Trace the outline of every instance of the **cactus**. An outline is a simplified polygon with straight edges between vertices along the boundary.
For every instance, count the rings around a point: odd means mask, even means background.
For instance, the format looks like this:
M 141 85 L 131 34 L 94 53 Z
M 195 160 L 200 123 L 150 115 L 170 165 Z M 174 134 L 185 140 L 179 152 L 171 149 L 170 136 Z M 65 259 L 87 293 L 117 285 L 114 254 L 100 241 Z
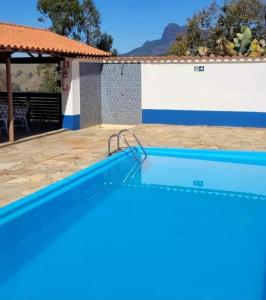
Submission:
M 241 31 L 241 33 L 237 33 L 237 37 L 234 38 L 233 41 L 228 40 L 223 38 L 218 40 L 217 39 L 218 50 L 224 54 L 224 55 L 235 56 L 239 56 L 243 55 L 252 57 L 256 57 L 261 56 L 266 54 L 266 44 L 265 40 L 259 40 L 261 41 L 255 40 L 257 39 L 252 40 L 252 33 L 249 27 L 243 27 Z
M 254 39 L 251 43 L 248 52 L 248 56 L 253 57 L 258 57 L 263 56 L 266 52 L 265 41 L 263 40 L 257 41 L 259 40 Z
M 238 53 L 236 49 L 235 49 L 236 47 L 234 43 L 228 40 L 224 39 L 223 41 L 223 45 L 224 51 L 227 55 L 231 56 L 235 56 L 239 54 Z
M 249 27 L 243 27 L 241 31 L 241 33 L 237 33 L 237 38 L 238 42 L 237 42 L 236 46 L 238 50 L 238 54 L 240 55 L 244 55 L 248 50 L 250 46 L 252 38 L 252 33 Z
M 266 55 L 266 41 L 262 38 L 259 42 L 256 38 L 252 40 L 252 32 L 250 28 L 246 27 L 242 27 L 241 32 L 236 34 L 236 36 L 233 40 L 229 40 L 223 37 L 217 40 L 217 46 L 215 50 L 215 54 L 217 55 L 240 56 L 244 56 L 257 57 L 261 56 Z M 186 51 L 186 55 L 197 56 L 195 55 L 205 56 L 214 55 L 209 48 L 205 46 L 201 46 L 199 47 L 190 49 Z

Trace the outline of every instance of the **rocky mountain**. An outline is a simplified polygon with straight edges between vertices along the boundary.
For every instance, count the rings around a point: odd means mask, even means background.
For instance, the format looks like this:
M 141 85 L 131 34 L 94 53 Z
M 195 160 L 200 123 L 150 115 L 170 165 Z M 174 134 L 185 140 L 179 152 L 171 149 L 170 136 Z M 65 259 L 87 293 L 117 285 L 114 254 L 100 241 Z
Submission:
M 163 55 L 167 53 L 171 45 L 176 38 L 177 34 L 186 30 L 186 26 L 180 26 L 175 23 L 171 23 L 166 26 L 162 35 L 161 39 L 157 40 L 150 41 L 146 41 L 142 46 L 120 56 L 152 56 Z

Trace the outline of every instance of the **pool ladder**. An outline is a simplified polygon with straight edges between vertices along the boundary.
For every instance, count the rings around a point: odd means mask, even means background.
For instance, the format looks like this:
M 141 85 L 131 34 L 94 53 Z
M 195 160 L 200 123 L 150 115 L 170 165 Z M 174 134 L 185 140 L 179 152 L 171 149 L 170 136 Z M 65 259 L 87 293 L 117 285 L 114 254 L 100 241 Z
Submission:
M 126 138 L 124 134 L 129 132 L 134 139 L 136 143 L 139 147 L 144 157 L 145 160 L 147 156 L 147 153 L 140 141 L 138 137 L 136 135 L 133 130 L 129 129 L 124 129 L 122 130 L 116 134 L 111 135 L 108 140 L 108 156 L 112 156 L 111 155 L 124 149 L 124 148 L 129 149 L 130 153 L 132 153 L 135 159 L 138 160 L 140 159 L 138 155 L 139 151 L 139 149 L 135 146 L 131 146 Z M 114 138 L 116 138 L 117 146 L 116 150 L 112 151 L 111 148 L 111 143 Z M 122 148 L 121 145 L 121 141 L 123 141 L 126 146 Z

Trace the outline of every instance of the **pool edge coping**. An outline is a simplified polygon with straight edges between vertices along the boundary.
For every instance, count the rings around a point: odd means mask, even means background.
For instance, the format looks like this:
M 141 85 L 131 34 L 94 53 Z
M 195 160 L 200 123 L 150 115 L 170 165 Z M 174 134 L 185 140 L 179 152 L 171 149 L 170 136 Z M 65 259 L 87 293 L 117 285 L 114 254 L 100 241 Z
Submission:
M 100 161 L 75 172 L 70 175 L 36 191 L 30 194 L 20 198 L 9 204 L 1 208 L 0 209 L 0 226 L 5 223 L 7 218 L 19 211 L 29 207 L 35 204 L 38 205 L 44 197 L 48 197 L 50 193 L 55 193 L 61 188 L 78 180 L 85 176 L 89 176 L 105 167 L 111 163 L 127 156 L 128 150 L 124 150 L 116 153 L 111 156 L 105 158 Z M 266 152 L 262 151 L 253 151 L 231 150 L 209 149 L 178 148 L 149 147 L 144 147 L 148 155 L 159 155 L 163 156 L 171 154 L 173 156 L 177 156 L 190 159 L 200 159 L 200 154 L 208 154 L 208 158 L 217 159 L 222 154 L 232 158 L 240 158 L 249 159 L 252 155 L 252 162 L 256 156 L 258 163 L 262 158 L 266 166 Z M 137 150 L 141 150 L 138 146 Z

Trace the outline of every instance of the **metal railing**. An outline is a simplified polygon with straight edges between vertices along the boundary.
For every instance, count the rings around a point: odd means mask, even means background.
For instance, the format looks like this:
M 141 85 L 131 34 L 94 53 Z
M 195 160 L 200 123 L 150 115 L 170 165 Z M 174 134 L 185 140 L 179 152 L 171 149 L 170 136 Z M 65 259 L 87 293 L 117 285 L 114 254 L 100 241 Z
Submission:
M 123 134 L 126 133 L 130 133 L 131 135 L 134 139 L 136 143 L 139 147 L 141 149 L 143 156 L 144 154 L 144 160 L 147 156 L 147 153 L 140 141 L 138 137 L 136 135 L 133 130 L 129 129 L 124 129 L 122 130 L 116 134 L 111 135 L 108 140 L 108 156 L 111 156 L 112 154 L 122 150 L 123 149 L 121 146 L 121 141 L 123 141 L 126 146 L 127 147 L 125 148 L 130 150 L 130 153 L 132 153 L 135 159 L 139 160 L 138 152 L 139 152 L 137 147 L 135 146 L 131 146 L 126 138 Z M 112 141 L 115 137 L 117 145 L 116 150 L 112 151 L 111 149 L 111 145 Z
M 13 99 L 13 103 L 14 107 L 21 107 L 25 106 L 25 103 L 29 103 L 28 118 L 31 122 L 43 122 L 47 123 L 58 124 L 58 127 L 61 128 L 62 118 L 61 93 L 33 92 L 12 92 Z M 0 104 L 7 104 L 7 92 L 0 92 Z

